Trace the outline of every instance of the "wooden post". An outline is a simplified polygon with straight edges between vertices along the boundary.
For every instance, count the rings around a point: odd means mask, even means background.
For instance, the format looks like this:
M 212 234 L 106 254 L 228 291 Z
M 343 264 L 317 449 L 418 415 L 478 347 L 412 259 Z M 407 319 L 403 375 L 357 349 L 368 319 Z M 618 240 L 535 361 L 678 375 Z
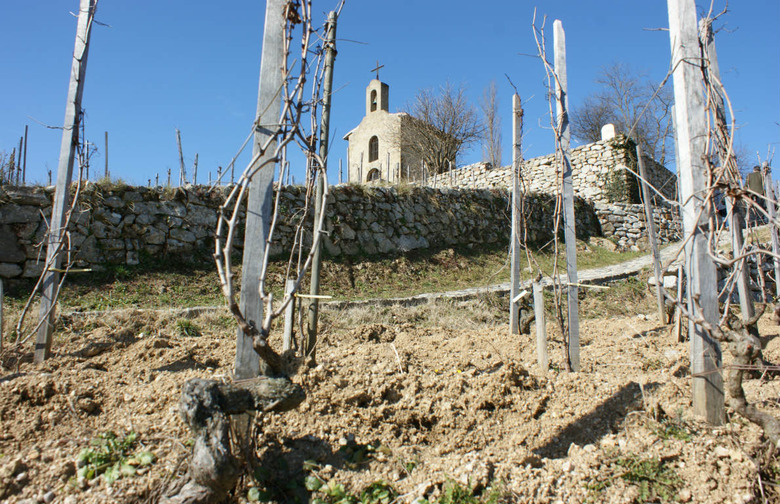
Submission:
M 283 353 L 292 350 L 295 309 L 296 300 L 292 300 L 287 306 L 285 310 L 284 321 L 283 346 Z M 295 287 L 295 279 L 288 279 L 286 282 L 285 295 L 289 295 Z
M 105 164 L 104 177 L 107 181 L 109 178 L 109 172 L 108 149 L 108 133 L 106 130 L 104 133 L 104 152 Z
M 641 180 L 642 195 L 645 215 L 647 224 L 646 227 L 649 242 L 652 250 L 654 274 L 656 279 L 656 296 L 659 318 L 659 322 L 663 324 L 667 323 L 666 317 L 663 281 L 661 269 L 661 261 L 659 253 L 651 199 L 650 192 L 648 186 L 643 153 L 641 146 L 637 143 L 636 151 L 639 173 Z
M 198 160 L 198 153 L 196 153 L 194 158 L 193 175 L 193 185 L 197 185 L 197 180 Z
M 24 142 L 24 154 L 22 172 L 22 185 L 26 184 L 26 169 L 27 153 L 28 131 L 28 125 L 25 125 Z
M 567 291 L 568 325 L 568 363 L 571 371 L 580 371 L 578 305 L 578 283 L 576 249 L 576 237 L 574 207 L 574 199 L 572 177 L 572 168 L 570 160 L 570 133 L 568 115 L 568 97 L 565 36 L 560 19 L 554 21 L 555 72 L 557 76 L 555 93 L 556 97 L 557 123 L 560 135 L 562 175 L 563 175 L 564 234 L 566 249 L 567 275 L 568 280 Z
M 713 86 L 718 86 L 720 82 L 719 66 L 712 28 L 712 19 L 702 19 L 699 24 L 699 33 L 705 58 L 707 74 L 713 77 L 709 80 Z M 742 255 L 744 247 L 743 236 L 745 225 L 744 219 L 733 198 L 727 194 L 724 196 L 727 208 L 727 216 L 732 244 L 732 249 L 734 257 Z M 749 270 L 746 266 L 746 259 L 743 258 L 735 264 L 737 288 L 743 320 L 747 321 L 754 316 L 754 306 L 749 284 Z M 711 96 L 715 102 L 715 132 L 722 149 L 729 142 L 724 101 L 720 89 L 715 89 Z M 741 179 L 733 152 L 727 159 L 721 154 L 721 165 L 726 168 L 729 183 L 741 185 Z
M 538 363 L 541 369 L 546 371 L 549 366 L 549 359 L 547 349 L 547 341 L 545 317 L 543 288 L 541 282 L 541 276 L 533 282 L 533 292 L 536 332 L 536 342 Z
M 321 119 L 319 146 L 319 154 L 322 161 L 318 174 L 314 209 L 313 232 L 318 232 L 317 225 L 325 208 L 326 202 L 323 197 L 326 180 L 328 151 L 329 127 L 332 92 L 333 70 L 336 54 L 336 37 L 337 17 L 335 11 L 331 11 L 328 17 L 325 44 L 325 51 L 323 83 L 323 107 Z M 320 290 L 320 277 L 322 245 L 320 241 L 314 251 L 312 263 L 310 293 L 313 296 L 308 309 L 307 341 L 305 346 L 304 355 L 315 361 L 316 353 L 318 314 L 318 297 Z
M 780 240 L 778 240 L 778 231 L 775 220 L 776 214 L 776 196 L 772 179 L 771 167 L 765 165 L 763 170 L 765 203 L 769 216 L 769 227 L 772 245 L 776 292 L 776 297 L 780 297 L 780 258 Z
M 343 178 L 342 180 L 343 171 L 342 160 L 340 157 L 339 162 L 339 169 L 338 176 L 339 184 L 342 184 L 343 182 Z
M 707 128 L 705 118 L 705 104 L 702 86 L 701 62 L 694 0 L 668 0 L 668 14 L 671 46 L 675 104 L 677 148 L 679 153 L 677 161 L 684 231 L 686 237 L 690 237 L 685 247 L 689 310 L 694 317 L 702 317 L 717 326 L 719 318 L 717 299 L 717 274 L 714 264 L 708 255 L 706 233 L 709 222 L 708 207 L 703 200 L 706 191 L 705 168 L 702 160 L 706 148 Z M 705 417 L 708 422 L 717 425 L 722 424 L 725 418 L 723 380 L 721 372 L 722 357 L 719 343 L 708 335 L 700 326 L 689 321 L 693 386 L 693 404 L 695 414 Z
M 263 317 L 263 307 L 259 292 L 260 278 L 272 213 L 274 168 L 268 166 L 255 174 L 249 186 L 243 259 L 240 309 L 249 323 L 261 328 Z M 268 139 L 276 136 L 281 110 L 281 94 L 279 90 L 283 84 L 282 69 L 284 26 L 284 0 L 267 0 L 266 7 L 259 86 L 253 150 L 253 157 L 257 156 Z M 235 368 L 235 378 L 240 379 L 254 378 L 260 374 L 259 358 L 253 347 L 252 339 L 239 329 L 237 333 L 237 342 Z M 276 145 L 274 141 L 256 163 L 265 164 L 272 158 Z
M 523 111 L 519 95 L 514 94 L 512 98 L 513 108 L 513 154 L 512 177 L 512 226 L 510 247 L 511 261 L 510 304 L 510 334 L 519 334 L 519 309 L 517 299 L 520 286 L 520 269 L 521 251 L 520 247 L 522 230 L 521 213 L 520 173 L 522 162 L 522 145 Z
M 18 151 L 17 170 L 16 177 L 16 184 L 18 187 L 21 183 L 22 164 L 24 137 L 20 136 L 19 146 Z
M 684 341 L 682 334 L 683 315 L 680 306 L 683 301 L 683 297 L 685 292 L 684 287 L 684 269 L 681 265 L 678 269 L 677 278 L 677 285 L 678 287 L 676 299 L 677 304 L 675 308 L 675 315 L 673 332 L 675 341 L 680 342 Z
M 167 187 L 170 187 L 171 185 L 171 169 L 172 168 L 168 167 L 167 172 Z
M 69 191 L 78 139 L 80 113 L 84 86 L 92 21 L 96 10 L 96 0 L 81 0 L 78 21 L 61 145 L 56 186 L 47 241 L 46 269 L 43 274 L 42 291 L 40 302 L 40 324 L 36 339 L 34 359 L 37 363 L 43 362 L 50 354 L 56 311 L 55 305 L 58 294 L 60 276 L 58 272 L 62 261 L 62 248 L 65 243 L 66 216 L 69 205 Z
M 183 186 L 186 182 L 186 170 L 183 156 L 181 138 L 180 130 L 176 129 L 177 144 L 180 163 L 180 171 L 179 186 Z

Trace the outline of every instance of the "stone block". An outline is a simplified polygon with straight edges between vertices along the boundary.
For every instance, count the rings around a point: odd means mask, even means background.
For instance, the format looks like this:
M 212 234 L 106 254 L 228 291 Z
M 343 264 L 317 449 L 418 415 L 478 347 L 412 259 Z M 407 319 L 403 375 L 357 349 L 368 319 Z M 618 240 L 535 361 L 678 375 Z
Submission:
M 112 195 L 107 197 L 103 200 L 103 204 L 108 207 L 114 209 L 120 208 L 125 204 L 123 200 L 115 195 Z
M 44 261 L 29 261 L 29 260 L 25 262 L 24 270 L 22 274 L 23 278 L 36 278 L 40 276 L 44 269 Z
M 165 243 L 166 234 L 160 230 L 153 227 L 148 229 L 147 233 L 143 237 L 144 241 L 148 244 L 153 245 L 161 245 Z
M 170 236 L 172 239 L 180 241 L 184 243 L 191 244 L 195 242 L 196 238 L 194 234 L 188 230 L 176 227 L 178 228 L 172 228 L 170 232 Z
M 23 272 L 22 267 L 17 264 L 11 263 L 0 263 L 0 278 L 12 278 L 20 276 Z
M 127 191 L 123 194 L 122 199 L 127 202 L 139 202 L 143 201 L 143 197 L 140 192 L 134 191 Z
M 17 238 L 17 235 L 9 225 L 5 224 L 0 225 L 0 262 L 14 263 L 23 261 L 26 256 L 24 251 Z
M 340 223 L 339 226 L 340 235 L 343 240 L 354 240 L 356 236 L 355 232 L 350 226 L 345 223 Z
M 19 205 L 11 203 L 7 203 L 0 205 L 0 224 L 6 224 L 25 223 L 37 221 L 40 214 L 40 211 L 38 207 L 23 205 Z

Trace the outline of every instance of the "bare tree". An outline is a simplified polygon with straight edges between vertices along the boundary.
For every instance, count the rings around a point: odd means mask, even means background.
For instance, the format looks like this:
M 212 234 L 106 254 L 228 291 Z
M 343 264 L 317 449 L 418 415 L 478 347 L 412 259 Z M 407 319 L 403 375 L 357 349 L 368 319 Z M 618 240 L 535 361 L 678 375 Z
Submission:
M 464 86 L 460 85 L 456 87 L 447 82 L 438 89 L 423 89 L 418 92 L 413 101 L 405 110 L 411 117 L 411 121 L 406 121 L 401 130 L 401 144 L 410 150 L 413 155 L 425 162 L 430 172 L 443 173 L 456 163 L 458 155 L 466 148 L 482 137 L 484 129 L 477 110 L 467 99 Z
M 500 167 L 502 162 L 502 147 L 501 124 L 499 109 L 499 101 L 497 97 L 497 92 L 495 80 L 492 80 L 488 86 L 484 91 L 480 105 L 482 111 L 485 130 L 483 140 L 483 161 L 489 162 L 494 167 Z
M 608 123 L 614 124 L 620 132 L 627 134 L 638 142 L 644 151 L 663 165 L 673 157 L 667 143 L 671 143 L 673 131 L 670 110 L 673 103 L 673 99 L 670 88 L 665 85 L 659 87 L 643 73 L 635 71 L 629 64 L 619 62 L 603 68 L 595 82 L 601 86 L 600 90 L 586 97 L 580 105 L 571 110 L 571 122 L 572 135 L 578 140 L 586 142 L 594 142 L 601 139 L 601 127 Z

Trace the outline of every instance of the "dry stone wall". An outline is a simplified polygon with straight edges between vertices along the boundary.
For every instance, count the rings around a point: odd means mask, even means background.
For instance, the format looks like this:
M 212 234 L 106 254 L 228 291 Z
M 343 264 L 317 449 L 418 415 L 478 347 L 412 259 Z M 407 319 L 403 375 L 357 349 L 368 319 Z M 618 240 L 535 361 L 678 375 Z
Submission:
M 640 203 L 637 180 L 631 171 L 636 172 L 635 143 L 622 135 L 613 138 L 577 147 L 570 152 L 573 171 L 573 185 L 575 195 L 595 203 Z M 477 163 L 438 176 L 431 183 L 437 187 L 478 188 L 508 188 L 511 183 L 511 167 L 492 167 L 487 163 Z M 552 194 L 556 192 L 556 173 L 555 156 L 551 154 L 526 160 L 522 169 L 524 188 L 527 192 Z M 674 174 L 650 158 L 645 156 L 645 165 L 649 180 L 667 199 L 676 199 L 676 178 Z
M 572 149 L 573 185 L 575 195 L 593 203 L 597 213 L 604 236 L 613 239 L 620 249 L 646 250 L 649 246 L 643 207 L 639 202 L 639 184 L 632 172 L 638 172 L 635 151 L 635 143 L 623 135 Z M 644 160 L 648 181 L 661 194 L 653 193 L 654 217 L 659 243 L 666 243 L 679 239 L 681 235 L 681 225 L 678 214 L 665 200 L 675 201 L 676 197 L 676 176 L 651 158 L 645 156 Z M 511 185 L 511 167 L 494 168 L 488 163 L 477 163 L 438 176 L 430 182 L 436 187 L 505 189 Z M 554 194 L 556 190 L 555 155 L 548 155 L 526 160 L 522 168 L 524 190 L 533 193 Z
M 612 239 L 621 250 L 649 250 L 649 242 L 643 205 L 635 204 L 616 203 L 606 204 L 598 203 L 594 205 L 600 224 L 603 236 Z M 653 218 L 659 243 L 663 244 L 676 241 L 681 239 L 681 224 L 678 212 L 669 205 L 656 205 L 654 211 Z
M 329 201 L 325 250 L 330 256 L 388 254 L 428 248 L 509 244 L 509 196 L 506 190 L 466 190 L 423 188 L 395 188 L 343 185 L 331 188 Z M 164 256 L 190 258 L 196 254 L 211 254 L 218 210 L 229 188 L 152 189 L 141 187 L 102 188 L 90 183 L 83 191 L 69 227 L 73 258 L 78 266 L 99 268 L 108 264 L 133 264 Z M 53 190 L 41 188 L 0 188 L 0 277 L 34 277 L 40 274 L 45 253 L 41 246 L 47 231 L 46 216 L 50 215 Z M 284 187 L 280 196 L 281 217 L 277 229 L 277 242 L 271 253 L 277 255 L 290 250 L 305 205 L 306 193 L 300 186 Z M 545 242 L 551 238 L 554 202 L 553 197 L 532 195 L 527 198 L 529 241 Z M 601 231 L 596 211 L 585 201 L 577 200 L 577 229 L 579 237 L 600 236 Z

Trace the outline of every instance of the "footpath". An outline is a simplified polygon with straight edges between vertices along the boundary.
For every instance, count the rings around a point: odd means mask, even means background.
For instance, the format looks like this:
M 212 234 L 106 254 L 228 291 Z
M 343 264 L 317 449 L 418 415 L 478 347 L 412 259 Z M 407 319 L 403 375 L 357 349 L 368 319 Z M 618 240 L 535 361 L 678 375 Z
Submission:
M 485 294 L 508 294 L 510 290 L 510 282 L 500 284 L 436 293 L 427 293 L 401 298 L 381 298 L 358 300 L 327 301 L 319 303 L 321 309 L 339 310 L 369 306 L 415 306 L 438 300 L 448 299 L 453 300 L 466 300 L 473 299 Z M 602 267 L 578 271 L 578 283 L 598 285 L 625 278 L 637 274 L 645 268 L 652 266 L 652 253 L 624 262 Z M 198 306 L 187 308 L 150 309 L 126 308 L 109 311 L 114 312 L 123 312 L 142 313 L 146 312 L 169 313 L 176 316 L 193 317 L 203 313 L 226 310 L 226 306 Z M 680 243 L 666 245 L 661 251 L 662 265 L 673 259 L 677 262 L 682 257 L 674 258 L 680 248 Z M 108 311 L 99 311 L 77 311 L 65 312 L 61 315 L 68 317 L 78 317 L 104 314 Z M 553 285 L 552 278 L 546 277 L 542 281 L 543 287 L 548 288 Z M 521 282 L 521 289 L 531 289 L 531 279 Z M 565 273 L 559 276 L 559 282 L 566 282 Z
M 365 306 L 388 306 L 392 305 L 413 306 L 444 299 L 459 300 L 466 300 L 475 298 L 481 295 L 494 293 L 502 295 L 510 293 L 510 282 L 500 284 L 436 293 L 426 293 L 404 298 L 388 298 L 347 301 L 335 301 L 320 303 L 321 308 L 341 309 Z M 598 268 L 587 269 L 578 271 L 578 283 L 598 285 L 629 277 L 637 274 L 645 268 L 652 267 L 653 261 L 652 253 L 628 261 Z M 680 252 L 680 242 L 668 245 L 660 251 L 662 265 L 672 260 L 676 263 L 682 261 L 682 252 Z M 553 279 L 549 277 L 544 277 L 540 283 L 547 289 L 553 285 Z M 520 289 L 531 289 L 532 279 L 521 282 Z M 566 282 L 565 272 L 557 278 L 559 282 Z

